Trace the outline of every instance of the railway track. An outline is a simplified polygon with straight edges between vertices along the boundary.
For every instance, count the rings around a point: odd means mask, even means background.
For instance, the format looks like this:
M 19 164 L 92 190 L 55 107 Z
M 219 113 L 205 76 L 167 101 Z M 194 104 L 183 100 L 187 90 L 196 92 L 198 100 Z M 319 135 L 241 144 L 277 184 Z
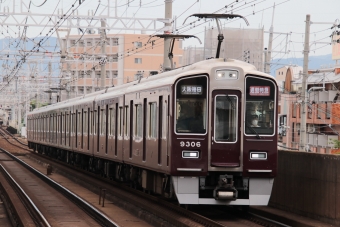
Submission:
M 79 169 L 74 169 L 70 166 L 65 166 L 65 163 L 62 163 L 54 159 L 34 153 L 30 153 L 29 155 L 31 159 L 38 160 L 43 163 L 48 163 L 53 166 L 54 172 L 64 175 L 64 176 L 98 194 L 99 194 L 105 190 L 106 199 L 113 201 L 114 204 L 121 206 L 133 213 L 137 215 L 146 217 L 147 221 L 157 227 L 161 223 L 165 226 L 232 226 L 236 224 L 239 226 L 281 226 L 276 223 L 248 214 L 235 213 L 231 207 L 227 210 L 223 209 L 224 214 L 217 217 L 212 216 L 212 217 L 199 210 L 193 209 L 193 211 L 185 209 L 155 196 L 147 194 L 124 185 L 119 184 L 108 179 L 102 179 L 98 180 L 98 175 L 93 174 Z M 221 210 L 215 213 L 221 214 Z
M 1 165 L 0 166 L 1 177 L 0 175 L 1 182 L 0 184 L 1 198 L 3 202 L 4 200 L 4 204 L 9 215 L 9 219 L 13 227 L 14 226 L 36 226 L 47 227 L 51 226 L 45 218 L 40 211 L 35 205 L 31 199 L 14 179 L 6 169 Z
M 69 223 L 78 223 L 73 226 L 119 226 L 103 213 L 84 200 L 73 193 L 66 188 L 54 181 L 23 161 L 4 149 L 0 149 L 1 164 L 0 168 L 2 176 L 6 178 L 9 183 L 6 188 L 3 188 L 2 192 L 15 190 L 19 196 L 18 197 L 21 202 L 18 209 L 17 203 L 11 202 L 10 196 L 4 195 L 4 200 L 11 204 L 9 210 L 13 210 L 10 215 L 12 222 L 22 223 L 20 226 L 25 223 L 35 223 L 30 226 L 58 226 Z M 30 222 L 27 217 L 21 217 L 20 206 L 24 206 L 30 215 Z M 9 189 L 8 185 L 12 186 Z M 14 226 L 18 226 L 16 223 Z
M 230 226 L 272 226 L 288 226 L 283 224 L 278 223 L 274 220 L 257 215 L 230 207 L 220 206 L 222 207 L 200 206 L 193 206 L 188 209 L 177 205 L 170 201 L 167 201 L 162 198 L 139 191 L 131 187 L 117 183 L 105 178 L 98 179 L 98 175 L 94 174 L 78 169 L 76 174 L 72 168 L 47 157 L 40 157 L 35 157 L 45 163 L 52 163 L 54 171 L 70 178 L 77 183 L 98 193 L 99 195 L 100 189 L 105 189 L 106 193 L 106 198 L 118 205 L 126 207 L 131 212 L 135 212 L 136 216 L 141 209 L 148 212 L 145 216 L 153 215 L 166 221 L 174 226 L 209 226 L 213 227 Z M 218 216 L 214 215 L 210 215 L 204 212 L 206 209 L 219 214 Z M 140 209 L 134 209 L 138 206 Z

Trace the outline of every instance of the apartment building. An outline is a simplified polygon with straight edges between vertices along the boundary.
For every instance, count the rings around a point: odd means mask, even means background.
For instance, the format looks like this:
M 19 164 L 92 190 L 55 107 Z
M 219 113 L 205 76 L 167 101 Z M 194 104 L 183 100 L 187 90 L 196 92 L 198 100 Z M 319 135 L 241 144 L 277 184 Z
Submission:
M 223 31 L 224 39 L 221 45 L 220 58 L 230 58 L 239 60 L 247 62 L 254 65 L 258 70 L 263 71 L 264 59 L 263 29 L 243 29 L 227 28 L 223 28 L 222 31 Z M 182 65 L 192 64 L 199 61 L 215 57 L 217 49 L 217 39 L 218 33 L 217 29 L 206 29 L 205 34 L 204 47 L 190 46 L 186 47 L 183 52 L 183 60 Z M 197 43 L 197 41 L 193 39 L 192 43 Z
M 339 141 L 340 123 L 340 65 L 333 68 L 321 69 L 317 71 L 309 71 L 307 82 L 307 117 L 306 121 L 307 125 L 307 147 L 306 151 L 320 153 L 339 153 L 340 151 L 336 146 L 336 141 Z M 302 89 L 302 76 L 296 72 L 288 68 L 285 78 L 284 85 L 285 88 L 281 95 L 280 106 L 281 111 L 279 118 L 279 141 L 282 146 L 298 150 L 300 141 L 301 103 L 302 101 L 300 96 Z
M 67 88 L 61 92 L 61 100 L 75 97 L 90 93 L 100 89 L 101 80 L 101 64 L 105 63 L 105 86 L 110 87 L 119 85 L 137 80 L 140 77 L 148 76 L 156 71 L 158 72 L 162 70 L 164 50 L 163 39 L 157 37 L 150 39 L 150 35 L 144 34 L 120 34 L 114 35 L 108 34 L 106 40 L 105 54 L 102 54 L 102 41 L 100 35 L 93 34 L 84 36 L 76 35 L 72 35 L 62 40 L 66 47 L 66 58 L 61 60 L 62 64 L 62 72 L 61 87 Z M 183 50 L 182 49 L 182 41 L 176 41 L 173 50 L 173 61 L 177 68 L 181 66 Z

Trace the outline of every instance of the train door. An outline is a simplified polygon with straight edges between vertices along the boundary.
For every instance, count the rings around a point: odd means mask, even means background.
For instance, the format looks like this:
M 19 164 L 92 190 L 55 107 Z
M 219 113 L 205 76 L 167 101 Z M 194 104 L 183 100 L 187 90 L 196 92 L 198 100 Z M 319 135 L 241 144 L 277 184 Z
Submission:
M 234 90 L 215 90 L 212 94 L 212 114 L 211 112 L 212 120 L 211 127 L 212 133 L 211 158 L 211 166 L 216 167 L 227 167 L 231 168 L 240 166 L 240 124 L 241 120 L 240 113 L 240 104 L 241 92 Z

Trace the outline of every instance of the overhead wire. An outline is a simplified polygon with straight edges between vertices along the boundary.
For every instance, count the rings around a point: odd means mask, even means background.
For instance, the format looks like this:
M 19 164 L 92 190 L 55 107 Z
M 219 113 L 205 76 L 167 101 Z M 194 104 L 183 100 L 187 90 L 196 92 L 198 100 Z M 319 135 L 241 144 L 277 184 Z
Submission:
M 11 82 L 17 73 L 19 68 L 20 68 L 25 61 L 26 57 L 29 57 L 33 51 L 37 48 L 39 49 L 40 45 L 46 42 L 45 38 L 47 37 L 51 37 L 51 35 L 57 30 L 53 30 L 57 27 L 58 29 L 69 16 L 70 18 L 71 14 L 73 14 L 73 10 L 72 12 L 70 15 L 66 16 L 67 14 L 74 6 L 74 4 L 78 1 L 75 1 L 71 8 L 61 17 L 56 25 L 52 28 L 50 30 L 42 39 L 40 39 L 39 43 L 32 48 L 31 52 L 28 53 L 23 56 L 20 61 L 17 62 L 13 68 L 10 74 L 14 74 L 13 75 L 9 75 L 8 78 L 11 76 L 11 77 L 8 81 L 8 83 L 0 88 L 0 92 Z M 80 5 L 79 5 L 75 8 L 77 9 Z M 61 20 L 61 23 L 58 22 L 60 22 Z M 64 18 L 66 17 L 66 19 Z M 64 21 L 62 21 L 63 19 Z

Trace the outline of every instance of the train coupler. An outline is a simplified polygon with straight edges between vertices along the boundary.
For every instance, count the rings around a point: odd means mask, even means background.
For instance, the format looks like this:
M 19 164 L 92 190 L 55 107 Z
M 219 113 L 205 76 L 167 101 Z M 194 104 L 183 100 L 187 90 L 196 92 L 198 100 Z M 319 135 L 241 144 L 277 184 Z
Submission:
M 236 200 L 238 196 L 238 192 L 236 188 L 234 186 L 233 176 L 231 175 L 220 175 L 219 178 L 218 184 L 214 190 L 213 193 L 214 198 L 217 200 Z

